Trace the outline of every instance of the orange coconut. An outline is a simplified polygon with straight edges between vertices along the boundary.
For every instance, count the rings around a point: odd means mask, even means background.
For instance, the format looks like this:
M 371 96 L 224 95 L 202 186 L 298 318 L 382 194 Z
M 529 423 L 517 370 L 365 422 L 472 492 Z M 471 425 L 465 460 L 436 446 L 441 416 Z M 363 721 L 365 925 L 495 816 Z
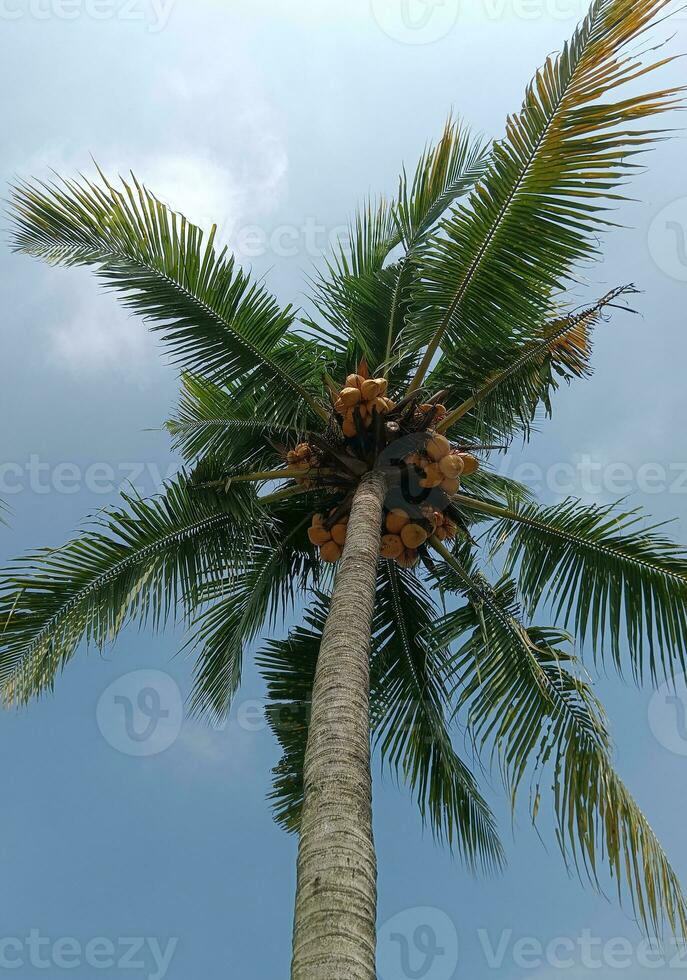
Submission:
M 420 524 L 411 523 L 403 527 L 400 535 L 404 545 L 408 548 L 414 549 L 425 543 L 428 537 L 427 532 Z
M 336 523 L 331 529 L 331 538 L 339 545 L 343 547 L 346 539 L 347 525 L 342 523 Z
M 449 441 L 445 436 L 438 434 L 434 434 L 427 444 L 425 450 L 430 459 L 437 461 L 449 454 L 451 447 Z
M 330 563 L 338 561 L 342 554 L 342 549 L 335 541 L 331 540 L 320 547 L 320 556 L 323 561 Z
M 328 530 L 323 527 L 312 527 L 308 529 L 308 536 L 311 543 L 320 546 L 332 541 L 332 535 Z
M 410 523 L 410 517 L 405 511 L 399 508 L 395 508 L 390 511 L 386 518 L 386 527 L 389 532 L 393 534 L 399 534 L 403 527 Z
M 394 559 L 398 558 L 404 552 L 404 546 L 401 537 L 396 534 L 386 534 L 381 537 L 380 555 L 385 558 Z

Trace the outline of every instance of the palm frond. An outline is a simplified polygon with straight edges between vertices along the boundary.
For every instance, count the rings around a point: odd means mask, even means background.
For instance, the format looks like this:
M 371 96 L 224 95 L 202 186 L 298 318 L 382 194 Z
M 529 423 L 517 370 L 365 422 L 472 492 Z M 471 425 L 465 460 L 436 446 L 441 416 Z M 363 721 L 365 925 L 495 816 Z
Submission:
M 374 618 L 371 658 L 371 725 L 375 744 L 384 759 L 415 794 L 423 820 L 429 821 L 436 836 L 456 848 L 470 868 L 500 869 L 504 859 L 493 816 L 470 771 L 454 750 L 448 725 L 448 706 L 445 696 L 445 658 L 442 652 L 431 652 L 421 643 L 420 634 L 437 616 L 419 581 L 384 562 L 378 579 L 378 600 Z M 304 615 L 305 623 L 293 629 L 285 640 L 271 640 L 257 657 L 267 683 L 269 721 L 284 753 L 274 772 L 273 805 L 277 822 L 289 831 L 298 831 L 303 790 L 302 772 L 308 733 L 309 712 L 318 653 L 328 610 L 328 598 L 319 593 Z
M 217 568 L 240 567 L 249 546 L 249 528 L 259 519 L 254 490 L 244 487 L 221 498 L 213 494 L 193 494 L 183 476 L 158 497 L 149 500 L 123 494 L 124 507 L 101 512 L 91 527 L 62 548 L 43 550 L 16 561 L 0 578 L 0 682 L 6 702 L 22 703 L 54 686 L 56 674 L 71 658 L 82 640 L 101 648 L 112 641 L 131 618 L 157 626 L 180 608 L 193 608 L 206 573 Z
M 552 412 L 551 396 L 561 383 L 591 374 L 592 331 L 605 314 L 605 310 L 620 298 L 638 292 L 633 286 L 625 286 L 611 291 L 593 305 L 542 324 L 539 339 L 525 345 L 516 355 L 488 348 L 461 349 L 459 361 L 449 354 L 442 358 L 441 369 L 433 375 L 431 383 L 449 392 L 445 400 L 451 404 L 458 403 L 437 428 L 442 433 L 459 426 L 465 416 L 471 414 L 470 432 L 478 432 L 485 437 L 510 439 L 515 431 L 522 431 L 527 437 L 541 407 L 549 417 Z
M 336 345 L 346 361 L 338 371 L 351 370 L 363 355 L 373 369 L 387 372 L 393 361 L 395 381 L 405 377 L 412 364 L 413 355 L 406 359 L 402 350 L 397 348 L 402 332 L 419 254 L 431 230 L 449 206 L 472 188 L 485 169 L 488 151 L 482 141 L 476 140 L 462 123 L 449 119 L 438 142 L 424 151 L 411 178 L 403 171 L 396 199 L 367 202 L 355 217 L 345 242 L 340 243 L 324 273 L 317 276 L 313 284 L 315 307 L 330 327 L 321 329 L 311 321 L 311 326 L 321 338 Z M 402 254 L 388 265 L 389 258 L 400 245 Z
M 275 527 L 275 534 L 261 538 L 255 536 L 245 557 L 241 577 L 219 574 L 203 588 L 202 595 L 204 609 L 192 625 L 192 635 L 188 644 L 196 656 L 195 681 L 190 703 L 193 713 L 216 719 L 225 717 L 240 680 L 243 656 L 246 646 L 256 638 L 263 626 L 273 626 L 279 617 L 283 619 L 296 600 L 307 588 L 317 584 L 319 567 L 316 552 L 307 537 L 307 529 L 310 524 L 310 512 L 304 516 L 296 501 L 286 500 L 275 505 L 269 512 Z
M 428 821 L 437 837 L 456 849 L 471 869 L 499 870 L 505 864 L 493 814 L 480 792 L 473 775 L 454 749 L 449 728 L 449 706 L 447 698 L 448 651 L 438 646 L 431 648 L 424 643 L 423 635 L 436 620 L 438 613 L 420 581 L 389 562 L 383 562 L 380 572 L 374 627 L 371 693 L 371 707 L 374 738 L 383 758 L 408 785 L 416 797 L 423 820 Z
M 292 419 L 301 417 L 306 409 L 323 418 L 326 410 L 315 399 L 322 367 L 318 360 L 323 351 L 314 344 L 287 332 L 295 319 L 291 309 L 282 310 L 262 286 L 249 280 L 225 249 L 215 250 L 215 225 L 206 240 L 201 230 L 165 206 L 135 180 L 118 190 L 102 176 L 102 183 L 61 179 L 53 183 L 21 183 L 13 189 L 14 249 L 55 264 L 92 266 L 106 286 L 124 294 L 124 305 L 153 322 L 169 347 L 174 362 L 189 371 L 226 384 L 240 382 L 242 389 L 257 398 L 266 417 L 290 410 Z
M 450 568 L 442 574 L 445 588 L 452 578 L 454 589 L 468 598 L 467 605 L 445 616 L 432 631 L 438 645 L 463 640 L 453 663 L 457 712 L 473 733 L 477 744 L 497 754 L 514 803 L 526 773 L 532 773 L 531 806 L 534 821 L 540 809 L 542 779 L 552 780 L 558 842 L 566 859 L 598 887 L 600 868 L 604 863 L 616 885 L 620 900 L 628 896 L 637 917 L 646 929 L 658 930 L 665 918 L 679 935 L 687 923 L 687 907 L 677 877 L 649 824 L 612 765 L 609 736 L 602 709 L 571 656 L 559 647 L 570 639 L 557 630 L 522 625 L 514 582 L 505 576 L 493 587 L 483 577 L 443 551 Z
M 673 8 L 672 0 L 594 0 L 586 17 L 557 57 L 550 57 L 528 87 L 520 114 L 508 118 L 505 138 L 495 145 L 490 167 L 465 204 L 457 206 L 441 226 L 421 271 L 422 283 L 415 296 L 415 311 L 407 332 L 408 343 L 427 348 L 410 390 L 421 384 L 440 349 L 459 352 L 462 345 L 478 344 L 516 350 L 537 337 L 532 335 L 550 315 L 552 295 L 565 286 L 581 262 L 597 256 L 599 233 L 610 227 L 609 209 L 623 199 L 622 184 L 637 164 L 636 157 L 657 141 L 659 131 L 647 129 L 647 119 L 681 104 L 677 88 L 641 92 L 624 99 L 616 94 L 619 87 L 642 78 L 672 59 L 648 60 L 630 48 Z
M 590 639 L 596 657 L 602 657 L 609 646 L 614 665 L 621 672 L 627 644 L 634 677 L 641 681 L 647 671 L 654 683 L 659 676 L 673 678 L 676 667 L 683 672 L 687 666 L 687 553 L 667 538 L 658 527 L 647 527 L 641 510 L 622 511 L 616 506 L 586 506 L 572 499 L 557 506 L 540 507 L 533 503 L 503 513 L 492 534 L 499 547 L 508 543 L 507 568 L 517 569 L 520 588 L 530 613 L 544 601 L 551 601 L 556 616 L 573 625 L 580 640 Z
M 303 777 L 313 685 L 322 636 L 329 609 L 329 597 L 318 593 L 303 614 L 303 622 L 291 630 L 285 639 L 269 640 L 255 658 L 267 685 L 267 720 L 282 750 L 282 757 L 273 771 L 274 783 L 270 797 L 276 822 L 286 831 L 295 833 L 299 831 L 303 798 Z
M 238 386 L 218 385 L 199 377 L 187 373 L 182 376 L 182 395 L 177 415 L 165 425 L 174 438 L 176 448 L 180 449 L 186 459 L 192 461 L 204 456 L 210 456 L 223 460 L 225 467 L 248 466 L 258 469 L 268 458 L 274 460 L 277 455 L 273 441 L 295 444 L 303 438 L 305 430 L 261 416 L 254 399 L 242 397 Z

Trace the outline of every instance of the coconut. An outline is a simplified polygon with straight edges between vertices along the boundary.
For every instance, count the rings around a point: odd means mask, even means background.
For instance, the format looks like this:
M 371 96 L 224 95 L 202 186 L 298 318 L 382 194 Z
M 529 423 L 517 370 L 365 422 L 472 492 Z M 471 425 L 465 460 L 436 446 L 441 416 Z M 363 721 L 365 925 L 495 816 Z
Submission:
M 330 563 L 338 561 L 342 554 L 342 549 L 335 541 L 331 540 L 320 547 L 320 556 L 323 561 Z
M 325 519 L 323 514 L 319 513 L 314 513 L 311 524 L 312 527 L 322 527 Z
M 439 467 L 444 476 L 451 479 L 456 479 L 462 474 L 464 467 L 464 463 L 462 457 L 457 454 L 452 453 L 439 460 Z
M 351 386 L 352 387 L 344 387 L 340 393 L 340 400 L 346 408 L 352 407 L 359 403 L 362 398 L 360 388 Z
M 336 523 L 331 529 L 331 537 L 338 545 L 343 546 L 346 539 L 347 525 L 342 523 Z
M 434 488 L 440 485 L 445 478 L 441 471 L 436 463 L 429 463 L 424 466 L 424 478 L 419 481 L 422 488 Z
M 383 394 L 386 389 L 386 383 L 385 379 L 368 379 L 361 384 L 361 391 L 363 399 L 370 402 Z
M 445 436 L 438 434 L 434 434 L 427 444 L 425 450 L 427 454 L 432 460 L 437 461 L 449 454 L 451 447 L 449 441 Z
M 343 434 L 348 438 L 354 438 L 357 434 L 357 429 L 352 410 L 348 410 L 343 418 L 342 427 Z
M 468 453 L 460 454 L 463 462 L 463 475 L 469 476 L 475 473 L 479 467 L 479 461 L 472 455 Z
M 425 543 L 428 536 L 426 530 L 418 524 L 410 523 L 401 529 L 401 538 L 404 545 L 408 548 L 416 548 Z
M 417 551 L 413 549 L 406 548 L 396 560 L 398 565 L 404 568 L 411 568 L 415 566 L 419 559 Z
M 323 527 L 312 527 L 308 529 L 308 536 L 311 543 L 320 546 L 332 541 L 332 534 Z
M 435 421 L 441 421 L 446 417 L 447 413 L 447 409 L 445 405 L 439 403 L 434 406 L 435 412 Z
M 387 413 L 389 409 L 387 403 L 388 400 L 382 397 L 377 397 L 371 404 L 371 409 L 375 409 L 378 413 L 378 414 L 383 415 Z
M 394 559 L 398 558 L 404 552 L 404 546 L 401 537 L 396 534 L 389 533 L 382 536 L 380 550 L 380 555 L 385 558 Z
M 349 374 L 346 379 L 346 387 L 355 387 L 360 389 L 365 379 L 361 375 L 357 374 Z
M 334 409 L 337 413 L 341 415 L 345 414 L 346 406 L 340 396 L 334 403 Z
M 386 518 L 386 527 L 389 532 L 393 534 L 399 534 L 403 527 L 410 523 L 410 517 L 406 512 L 399 508 L 395 508 L 390 511 Z
M 450 496 L 451 496 L 458 492 L 460 485 L 460 481 L 457 479 L 445 478 L 440 485 L 442 490 L 443 490 Z

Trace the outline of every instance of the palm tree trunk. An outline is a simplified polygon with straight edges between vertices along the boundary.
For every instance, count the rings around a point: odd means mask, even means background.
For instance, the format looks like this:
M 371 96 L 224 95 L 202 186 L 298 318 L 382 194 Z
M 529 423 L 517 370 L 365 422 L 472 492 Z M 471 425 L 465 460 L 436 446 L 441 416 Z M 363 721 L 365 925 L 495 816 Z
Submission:
M 314 683 L 312 708 L 304 770 L 304 798 L 298 859 L 292 980 L 375 980 L 376 910 L 376 861 L 372 831 L 369 702 L 369 654 L 383 505 L 387 487 L 383 474 L 373 471 L 362 477 L 353 502 L 344 551 L 336 577 L 329 615 L 324 629 Z

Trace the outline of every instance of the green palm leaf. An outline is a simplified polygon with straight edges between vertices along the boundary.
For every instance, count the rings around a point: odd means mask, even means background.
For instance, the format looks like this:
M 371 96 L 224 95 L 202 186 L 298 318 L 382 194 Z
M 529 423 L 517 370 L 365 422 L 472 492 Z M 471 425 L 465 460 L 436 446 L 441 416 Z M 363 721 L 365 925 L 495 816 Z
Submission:
M 671 7 L 671 0 L 594 0 L 588 15 L 558 57 L 550 57 L 528 88 L 520 114 L 508 118 L 506 137 L 495 145 L 491 165 L 465 205 L 457 206 L 443 224 L 422 270 L 422 287 L 415 296 L 416 308 L 407 336 L 409 343 L 428 346 L 411 388 L 421 384 L 439 349 L 459 351 L 464 344 L 516 349 L 537 337 L 532 335 L 550 314 L 552 295 L 565 284 L 581 261 L 597 256 L 599 233 L 610 226 L 609 208 L 622 199 L 621 184 L 635 166 L 635 158 L 657 140 L 657 131 L 647 130 L 645 120 L 678 104 L 678 88 L 641 92 L 623 100 L 616 96 L 616 89 L 647 74 L 671 59 L 643 64 L 641 56 L 628 50 Z
M 550 418 L 552 411 L 551 396 L 561 383 L 591 374 L 590 359 L 592 351 L 591 334 L 609 306 L 616 306 L 616 299 L 638 292 L 632 285 L 612 290 L 594 305 L 543 324 L 539 338 L 527 344 L 517 353 L 485 347 L 461 348 L 460 359 L 446 354 L 430 380 L 432 388 L 447 390 L 446 402 L 457 405 L 437 428 L 441 433 L 466 428 L 468 434 L 486 439 L 510 439 L 518 430 L 528 436 L 541 407 Z
M 317 416 L 326 414 L 314 397 L 321 371 L 319 347 L 287 332 L 294 319 L 291 309 L 281 310 L 263 287 L 250 281 L 224 249 L 216 252 L 214 225 L 206 241 L 201 230 L 165 206 L 134 179 L 133 187 L 123 181 L 120 191 L 103 178 L 101 184 L 63 180 L 50 185 L 22 183 L 15 188 L 13 204 L 15 250 L 30 254 L 53 264 L 94 266 L 105 285 L 123 293 L 125 305 L 155 323 L 154 329 L 161 332 L 177 364 L 190 371 L 227 384 L 240 382 L 242 390 L 259 397 L 262 410 L 269 415 L 291 408 L 292 416 L 298 416 L 305 403 Z
M 576 661 L 558 647 L 569 639 L 559 631 L 538 627 L 525 628 L 520 621 L 515 585 L 507 576 L 494 586 L 443 550 L 450 567 L 442 574 L 442 584 L 468 596 L 468 605 L 444 617 L 431 633 L 437 645 L 462 640 L 453 664 L 457 711 L 473 733 L 477 744 L 496 751 L 513 800 L 526 774 L 531 771 L 534 782 L 530 797 L 535 821 L 541 803 L 541 782 L 545 776 L 553 782 L 558 842 L 565 856 L 570 857 L 578 870 L 598 885 L 600 865 L 603 861 L 616 884 L 619 897 L 628 894 L 636 915 L 646 928 L 659 929 L 664 916 L 674 930 L 683 931 L 687 923 L 687 907 L 678 880 L 643 813 L 613 768 L 606 724 L 600 705 L 583 678 L 567 668 L 576 668 Z
M 641 681 L 647 669 L 653 682 L 658 676 L 673 677 L 676 666 L 683 671 L 687 666 L 687 553 L 659 532 L 659 527 L 646 527 L 641 511 L 622 512 L 615 506 L 587 506 L 571 499 L 558 506 L 540 507 L 532 503 L 502 513 L 493 533 L 498 546 L 509 543 L 507 568 L 517 569 L 520 588 L 530 612 L 549 599 L 557 616 L 572 624 L 581 640 L 590 639 L 596 656 L 601 656 L 609 645 L 614 664 L 620 672 L 627 643 L 634 676 Z
M 421 643 L 420 633 L 436 618 L 436 611 L 418 581 L 385 561 L 380 568 L 371 657 L 371 724 L 375 743 L 384 759 L 415 794 L 423 820 L 428 820 L 437 836 L 456 848 L 470 868 L 499 869 L 505 861 L 492 814 L 467 766 L 457 755 L 451 741 L 445 690 L 447 659 L 442 652 L 431 651 Z M 267 683 L 269 721 L 284 753 L 274 772 L 273 804 L 277 821 L 291 832 L 299 828 L 303 789 L 302 774 L 308 730 L 308 716 L 321 637 L 328 610 L 328 598 L 319 594 L 304 616 L 306 626 L 296 626 L 285 640 L 272 640 L 257 657 Z
M 192 609 L 205 576 L 218 568 L 240 568 L 250 540 L 247 529 L 259 519 L 254 490 L 242 486 L 230 495 L 200 494 L 189 490 L 185 476 L 167 486 L 164 495 L 148 500 L 124 494 L 125 507 L 99 513 L 94 526 L 60 549 L 46 549 L 15 562 L 0 578 L 0 681 L 6 701 L 23 703 L 54 685 L 56 673 L 71 658 L 82 640 L 101 648 L 114 640 L 125 623 L 134 618 L 157 626 L 180 608 Z
M 361 357 L 365 357 L 372 368 L 383 372 L 393 360 L 396 367 L 394 375 L 404 377 L 414 361 L 414 351 L 408 357 L 402 349 L 396 350 L 404 325 L 420 254 L 431 231 L 448 207 L 472 188 L 485 169 L 488 151 L 480 140 L 475 140 L 462 123 L 449 119 L 440 140 L 423 153 L 411 178 L 404 171 L 400 177 L 398 193 L 393 201 L 368 202 L 356 215 L 345 242 L 340 243 L 324 274 L 318 275 L 313 284 L 315 306 L 330 326 L 327 330 L 310 323 L 320 337 L 335 344 L 347 360 L 339 371 L 352 370 Z M 391 255 L 401 245 L 401 255 L 396 261 L 386 264 Z
M 246 647 L 263 628 L 283 619 L 306 589 L 318 583 L 319 569 L 316 552 L 306 536 L 311 517 L 290 500 L 276 504 L 270 511 L 274 526 L 274 534 L 253 537 L 239 577 L 218 575 L 203 588 L 201 599 L 206 609 L 194 620 L 189 647 L 195 648 L 197 661 L 191 708 L 196 714 L 218 719 L 225 717 L 240 681 L 243 656 Z
M 242 465 L 256 469 L 264 468 L 263 464 L 269 459 L 274 462 L 277 456 L 273 441 L 294 444 L 303 438 L 305 431 L 288 424 L 266 419 L 260 415 L 256 400 L 241 395 L 239 386 L 218 385 L 198 376 L 186 374 L 182 377 L 182 396 L 176 417 L 169 421 L 166 427 L 174 438 L 175 445 L 189 462 L 204 456 L 216 457 L 228 468 Z

